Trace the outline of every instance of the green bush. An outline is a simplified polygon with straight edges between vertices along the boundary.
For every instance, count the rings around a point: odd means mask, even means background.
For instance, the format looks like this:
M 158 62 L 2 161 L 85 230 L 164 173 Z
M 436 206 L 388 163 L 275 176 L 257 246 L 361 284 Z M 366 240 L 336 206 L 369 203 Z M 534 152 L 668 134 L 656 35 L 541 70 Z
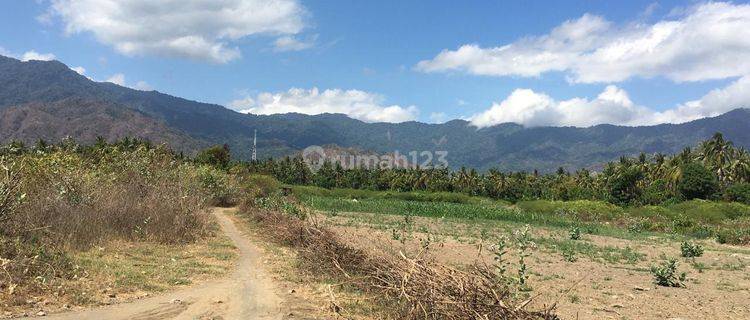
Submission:
M 607 189 L 609 194 L 610 202 L 618 205 L 625 206 L 635 204 L 640 197 L 641 197 L 642 191 L 639 186 L 639 182 L 643 179 L 644 175 L 642 170 L 635 166 L 622 168 L 617 174 L 613 175 L 609 181 L 607 181 Z
M 697 199 L 710 199 L 715 195 L 719 188 L 718 180 L 714 174 L 698 162 L 692 162 L 682 166 L 682 175 L 677 185 L 677 188 L 680 194 L 687 200 Z
M 202 164 L 206 164 L 214 166 L 218 168 L 226 169 L 229 165 L 231 159 L 229 146 L 225 144 L 224 146 L 219 145 L 213 146 L 209 148 L 203 150 L 199 152 L 195 159 L 196 162 Z
M 575 226 L 576 227 L 572 227 L 569 232 L 569 238 L 572 240 L 580 240 L 581 238 L 581 231 L 579 227 Z
M 651 272 L 654 278 L 654 281 L 657 285 L 669 287 L 684 287 L 684 282 L 686 279 L 686 273 L 680 273 L 678 276 L 677 269 L 678 264 L 676 259 L 671 259 L 664 261 L 660 266 L 651 266 Z
M 251 175 L 245 178 L 244 184 L 249 190 L 253 197 L 268 197 L 274 194 L 279 190 L 281 186 L 280 182 L 271 176 L 265 175 Z
M 727 201 L 731 201 L 738 202 L 750 205 L 750 183 L 737 183 L 727 188 L 725 192 L 725 197 Z
M 658 205 L 663 204 L 672 200 L 675 196 L 672 191 L 668 188 L 667 183 L 663 180 L 657 179 L 643 190 L 641 200 L 642 204 L 647 205 Z
M 703 247 L 699 244 L 688 241 L 683 241 L 681 244 L 681 255 L 686 258 L 699 257 L 703 255 L 704 251 Z
M 569 201 L 560 201 L 534 200 L 532 201 L 522 201 L 517 203 L 516 206 L 521 209 L 528 212 L 546 214 L 554 214 L 558 216 L 568 216 L 579 221 L 597 221 L 614 219 L 619 217 L 623 214 L 623 209 L 609 203 L 602 201 L 581 200 Z
M 744 245 L 750 244 L 750 219 L 744 218 L 736 221 L 732 221 L 724 225 L 715 232 L 716 241 L 720 243 Z
M 207 196 L 209 197 L 209 204 L 217 206 L 230 206 L 236 204 L 239 190 L 232 178 L 223 171 L 211 166 L 204 165 L 198 168 L 197 173 L 198 179 Z
M 747 216 L 750 216 L 750 206 L 739 203 L 732 203 L 694 199 L 690 201 L 683 202 L 667 207 L 668 215 L 674 217 L 681 216 L 693 218 L 700 222 L 705 223 L 717 224 L 729 219 L 729 220 Z

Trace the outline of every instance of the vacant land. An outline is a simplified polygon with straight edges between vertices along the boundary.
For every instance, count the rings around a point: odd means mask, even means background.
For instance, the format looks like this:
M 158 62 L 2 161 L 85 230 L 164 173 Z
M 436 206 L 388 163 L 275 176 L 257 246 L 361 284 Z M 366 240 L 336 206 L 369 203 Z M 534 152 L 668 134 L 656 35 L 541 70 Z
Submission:
M 218 146 L 205 151 L 193 161 L 146 142 L 124 140 L 115 144 L 42 146 L 26 151 L 11 148 L 0 159 L 0 264 L 0 316 L 42 316 L 110 318 L 222 317 L 242 318 L 251 316 L 370 319 L 485 319 L 489 318 L 532 319 L 582 318 L 649 319 L 707 317 L 750 318 L 747 300 L 750 295 L 750 248 L 750 206 L 729 198 L 683 199 L 661 202 L 657 205 L 615 204 L 597 198 L 559 201 L 532 198 L 507 201 L 465 193 L 416 191 L 402 192 L 292 186 L 291 193 L 272 177 L 258 174 L 245 165 L 230 166 L 228 149 Z M 213 205 L 239 205 L 238 215 L 211 209 Z M 248 236 L 264 250 L 248 242 Z
M 465 269 L 475 263 L 498 264 L 498 251 L 503 267 L 510 278 L 526 277 L 525 294 L 533 299 L 529 307 L 539 309 L 553 304 L 557 304 L 557 314 L 565 319 L 628 319 L 705 318 L 744 319 L 750 317 L 750 308 L 746 302 L 750 295 L 750 248 L 719 243 L 713 238 L 675 230 L 668 232 L 651 231 L 617 223 L 617 215 L 648 209 L 640 208 L 589 211 L 585 214 L 597 213 L 600 219 L 575 219 L 576 213 L 542 208 L 556 203 L 530 202 L 512 206 L 479 198 L 472 198 L 450 202 L 416 199 L 404 200 L 413 196 L 378 194 L 358 194 L 361 198 L 341 196 L 346 191 L 334 191 L 330 194 L 312 194 L 308 191 L 299 195 L 304 203 L 319 210 L 324 222 L 345 240 L 359 248 L 384 255 L 415 254 L 420 252 L 439 262 Z M 731 218 L 721 216 L 723 204 L 744 210 L 743 206 L 735 204 L 693 203 L 704 208 L 690 217 L 696 220 L 696 228 L 724 223 Z M 687 276 L 680 287 L 657 286 L 652 268 L 666 263 L 670 258 L 677 260 L 676 279 L 683 271 Z M 681 246 L 684 242 L 702 248 L 703 253 L 696 257 L 682 258 Z M 689 213 L 689 203 L 665 209 L 658 219 L 680 218 L 680 214 L 670 215 L 670 211 Z M 520 233 L 527 242 L 525 250 L 519 250 L 517 244 Z

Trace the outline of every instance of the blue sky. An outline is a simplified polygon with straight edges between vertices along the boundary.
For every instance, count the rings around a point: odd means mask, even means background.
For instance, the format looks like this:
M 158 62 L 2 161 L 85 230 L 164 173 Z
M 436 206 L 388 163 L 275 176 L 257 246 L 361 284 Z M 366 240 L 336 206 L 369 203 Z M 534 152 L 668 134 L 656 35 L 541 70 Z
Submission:
M 750 10 L 745 2 L 707 3 L 696 1 L 383 1 L 228 0 L 222 1 L 194 0 L 157 2 L 137 0 L 112 5 L 112 0 L 69 0 L 40 1 L 4 0 L 0 14 L 0 53 L 21 58 L 58 59 L 72 68 L 84 67 L 86 76 L 98 81 L 109 81 L 140 89 L 151 89 L 199 101 L 215 103 L 252 113 L 302 112 L 306 113 L 341 112 L 365 121 L 443 121 L 455 118 L 469 119 L 478 127 L 513 121 L 527 125 L 564 125 L 585 126 L 601 123 L 633 125 L 686 121 L 750 105 L 749 65 L 737 61 L 750 61 Z M 208 15 L 207 11 L 237 10 L 230 16 Z M 570 28 L 558 32 L 567 23 Z

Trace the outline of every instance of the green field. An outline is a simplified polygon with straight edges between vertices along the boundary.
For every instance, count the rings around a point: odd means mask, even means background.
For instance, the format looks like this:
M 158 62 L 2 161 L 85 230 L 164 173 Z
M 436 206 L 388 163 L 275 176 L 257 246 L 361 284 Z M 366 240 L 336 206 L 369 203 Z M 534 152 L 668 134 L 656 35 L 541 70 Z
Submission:
M 325 189 L 307 186 L 303 187 L 296 186 L 291 189 L 303 203 L 317 210 L 332 212 L 361 212 L 446 218 L 495 220 L 543 226 L 566 228 L 574 226 L 583 227 L 587 233 L 628 237 L 639 234 L 656 232 L 698 238 L 714 238 L 723 243 L 748 243 L 750 239 L 750 206 L 744 204 L 701 200 L 693 200 L 665 206 L 620 207 L 606 202 L 585 200 L 569 201 L 551 201 L 543 200 L 521 201 L 513 205 L 500 201 L 454 193 L 396 192 L 344 189 Z

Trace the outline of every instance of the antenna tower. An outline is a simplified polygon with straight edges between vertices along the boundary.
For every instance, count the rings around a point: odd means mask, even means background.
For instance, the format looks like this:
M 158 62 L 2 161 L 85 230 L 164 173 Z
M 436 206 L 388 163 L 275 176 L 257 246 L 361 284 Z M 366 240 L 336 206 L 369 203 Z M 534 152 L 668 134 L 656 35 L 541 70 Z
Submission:
M 253 144 L 252 155 L 251 159 L 254 163 L 256 161 L 257 151 L 257 130 L 258 129 L 254 130 L 254 135 Z

